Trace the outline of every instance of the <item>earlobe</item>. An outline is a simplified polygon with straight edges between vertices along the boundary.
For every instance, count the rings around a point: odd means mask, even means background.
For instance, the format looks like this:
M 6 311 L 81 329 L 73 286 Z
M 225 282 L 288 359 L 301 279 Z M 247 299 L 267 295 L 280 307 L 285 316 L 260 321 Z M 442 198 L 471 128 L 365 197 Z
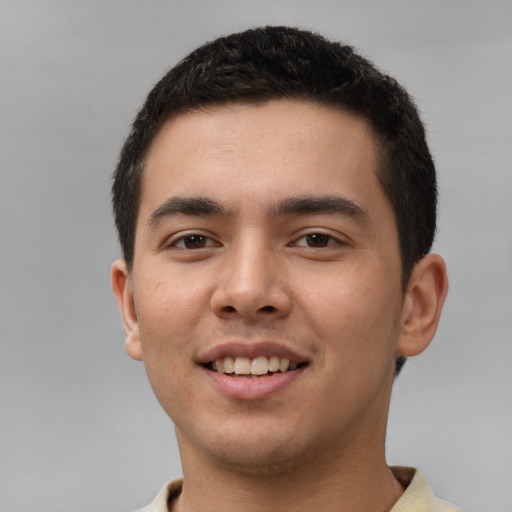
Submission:
M 119 307 L 121 314 L 126 335 L 125 349 L 128 355 L 136 360 L 143 361 L 143 354 L 139 331 L 138 321 L 135 307 L 133 289 L 131 277 L 124 259 L 118 259 L 112 264 L 111 271 L 111 285 Z
M 399 354 L 407 357 L 417 355 L 426 349 L 433 338 L 437 329 L 442 309 L 448 290 L 448 279 L 444 260 L 438 254 L 429 254 L 420 260 L 415 266 L 412 272 L 407 289 L 402 310 L 401 329 L 397 350 Z

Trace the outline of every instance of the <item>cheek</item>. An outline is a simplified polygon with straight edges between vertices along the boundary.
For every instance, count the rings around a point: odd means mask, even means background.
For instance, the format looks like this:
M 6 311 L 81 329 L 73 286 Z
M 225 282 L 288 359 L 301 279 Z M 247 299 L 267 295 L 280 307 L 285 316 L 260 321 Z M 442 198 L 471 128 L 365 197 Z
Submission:
M 136 308 L 139 324 L 147 332 L 156 334 L 161 331 L 171 333 L 178 331 L 185 330 L 196 323 L 197 319 L 203 312 L 206 299 L 205 291 L 200 280 L 188 280 L 185 276 L 172 274 L 157 278 L 140 280 L 144 283 L 140 288 L 140 293 L 136 295 Z
M 350 359 L 367 360 L 377 353 L 391 350 L 396 337 L 396 329 L 400 311 L 400 292 L 398 286 L 391 286 L 392 280 L 377 279 L 378 274 L 371 276 L 362 270 L 347 274 L 342 278 L 318 280 L 310 283 L 309 292 L 303 294 L 305 311 L 309 322 L 314 328 L 319 338 L 332 345 L 333 349 L 343 357 L 350 353 Z
M 169 279 L 152 280 L 148 279 L 143 281 L 144 286 L 140 287 L 140 294 L 136 295 L 136 300 L 135 304 L 138 322 L 144 362 L 149 379 L 157 397 L 165 400 L 165 394 L 170 393 L 176 381 L 183 372 L 186 376 L 187 369 L 191 362 L 191 345 L 188 341 L 202 311 L 202 306 L 196 292 L 184 283 L 177 280 Z
M 139 307 L 137 311 L 144 363 L 148 379 L 155 395 L 163 408 L 170 416 L 175 407 L 183 407 L 183 388 L 190 372 L 190 347 L 187 341 L 193 321 L 190 316 L 194 309 L 185 295 L 180 293 L 176 287 L 159 284 L 148 286 L 144 286 L 144 295 L 139 297 Z

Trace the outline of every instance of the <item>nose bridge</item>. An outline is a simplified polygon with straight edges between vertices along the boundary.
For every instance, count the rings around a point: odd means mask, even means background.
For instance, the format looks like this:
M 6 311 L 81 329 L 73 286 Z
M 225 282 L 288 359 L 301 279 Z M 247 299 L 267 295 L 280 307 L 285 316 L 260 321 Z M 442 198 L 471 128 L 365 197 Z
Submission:
M 242 316 L 247 317 L 262 315 L 282 315 L 288 312 L 290 305 L 290 301 L 284 286 L 283 277 L 279 270 L 279 255 L 262 233 L 256 230 L 248 230 L 229 248 L 229 254 L 224 263 L 224 267 L 219 276 L 218 286 L 212 297 L 212 306 L 217 314 L 237 313 Z

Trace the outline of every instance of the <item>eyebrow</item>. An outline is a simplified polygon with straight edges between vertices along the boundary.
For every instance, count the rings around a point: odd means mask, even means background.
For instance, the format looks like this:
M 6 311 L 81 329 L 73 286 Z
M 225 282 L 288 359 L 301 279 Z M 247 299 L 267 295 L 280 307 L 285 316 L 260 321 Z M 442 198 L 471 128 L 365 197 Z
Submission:
M 174 197 L 167 200 L 158 207 L 149 217 L 147 224 L 150 227 L 157 225 L 163 218 L 178 215 L 200 216 L 223 215 L 227 214 L 226 210 L 221 204 L 214 200 L 206 197 Z
M 300 215 L 330 213 L 338 214 L 354 218 L 365 223 L 370 222 L 370 217 L 367 211 L 355 202 L 339 196 L 326 196 L 303 195 L 295 197 L 288 197 L 270 205 L 268 212 L 271 217 L 280 217 L 292 215 Z M 164 218 L 178 215 L 201 216 L 227 216 L 230 212 L 220 203 L 208 197 L 196 196 L 198 197 L 174 197 L 170 198 L 160 205 L 150 216 L 147 222 L 148 227 L 154 227 Z
M 285 198 L 270 207 L 269 212 L 271 216 L 284 216 L 296 214 L 302 215 L 311 214 L 333 213 L 347 216 L 366 223 L 370 222 L 370 216 L 364 208 L 353 201 L 339 196 L 324 196 L 305 195 L 301 196 Z

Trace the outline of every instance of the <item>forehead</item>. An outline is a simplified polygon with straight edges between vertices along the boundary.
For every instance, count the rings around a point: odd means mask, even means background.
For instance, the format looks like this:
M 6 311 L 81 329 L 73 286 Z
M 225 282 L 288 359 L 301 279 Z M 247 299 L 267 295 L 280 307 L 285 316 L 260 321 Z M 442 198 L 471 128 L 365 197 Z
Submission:
M 279 202 L 283 196 L 322 195 L 340 195 L 370 210 L 377 196 L 380 201 L 386 202 L 376 174 L 378 166 L 377 147 L 373 131 L 365 119 L 346 111 L 315 103 L 295 100 L 272 100 L 261 104 L 228 104 L 181 114 L 167 121 L 155 138 L 148 152 L 143 177 L 139 221 L 146 219 L 156 207 L 173 196 L 203 196 L 210 197 L 232 209 L 262 206 L 267 210 L 270 202 Z

